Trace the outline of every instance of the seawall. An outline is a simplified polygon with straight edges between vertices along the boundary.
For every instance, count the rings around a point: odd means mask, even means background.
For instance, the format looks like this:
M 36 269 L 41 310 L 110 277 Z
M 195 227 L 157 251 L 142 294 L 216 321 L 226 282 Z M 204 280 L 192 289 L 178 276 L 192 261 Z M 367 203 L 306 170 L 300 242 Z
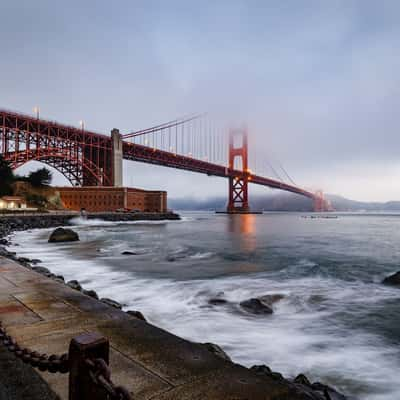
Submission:
M 80 216 L 80 214 L 76 212 L 51 212 L 47 213 L 26 213 L 4 214 L 0 214 L 0 238 L 10 234 L 13 231 L 41 228 L 49 228 L 68 225 L 72 219 Z M 87 213 L 87 219 L 100 219 L 108 221 L 132 221 L 175 220 L 179 220 L 180 216 L 177 214 L 172 212 L 162 213 L 129 213 L 107 212 L 99 212 L 95 213 Z

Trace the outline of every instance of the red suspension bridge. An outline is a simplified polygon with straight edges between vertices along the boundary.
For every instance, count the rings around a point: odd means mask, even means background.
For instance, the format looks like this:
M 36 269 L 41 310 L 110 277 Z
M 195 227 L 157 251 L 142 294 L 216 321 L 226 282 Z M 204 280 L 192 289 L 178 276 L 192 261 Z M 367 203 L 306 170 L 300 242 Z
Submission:
M 0 151 L 4 159 L 8 160 L 14 169 L 32 160 L 40 161 L 56 169 L 67 178 L 73 186 L 122 186 L 122 159 L 136 161 L 226 178 L 229 180 L 229 191 L 228 212 L 249 212 L 248 184 L 252 183 L 301 195 L 311 199 L 315 212 L 328 211 L 330 207 L 321 191 L 313 192 L 303 189 L 295 184 L 281 165 L 280 168 L 291 182 L 285 182 L 274 168 L 260 157 L 250 160 L 247 130 L 243 128 L 226 131 L 210 122 L 203 114 L 172 121 L 146 129 L 123 135 L 115 128 L 109 136 L 43 119 L 6 110 L 0 110 Z M 269 168 L 276 178 L 267 177 Z M 260 162 L 263 172 L 259 174 L 258 169 Z M 255 170 L 249 168 L 251 160 Z

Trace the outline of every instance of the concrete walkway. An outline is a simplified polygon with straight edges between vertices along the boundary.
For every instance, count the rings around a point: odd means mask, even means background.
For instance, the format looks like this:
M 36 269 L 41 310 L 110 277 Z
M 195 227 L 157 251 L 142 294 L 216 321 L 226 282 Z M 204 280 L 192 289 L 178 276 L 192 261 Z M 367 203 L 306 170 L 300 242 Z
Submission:
M 0 319 L 7 330 L 20 344 L 40 352 L 60 354 L 67 352 L 71 338 L 85 332 L 97 332 L 110 339 L 110 365 L 114 382 L 125 386 L 133 395 L 135 399 L 203 399 L 236 399 L 266 400 L 275 399 L 313 399 L 295 386 L 276 381 L 267 376 L 260 376 L 244 367 L 225 360 L 215 355 L 202 346 L 185 340 L 96 300 L 51 279 L 41 275 L 5 258 L 0 257 Z M 68 399 L 68 374 L 53 374 L 37 371 L 52 390 L 62 399 Z

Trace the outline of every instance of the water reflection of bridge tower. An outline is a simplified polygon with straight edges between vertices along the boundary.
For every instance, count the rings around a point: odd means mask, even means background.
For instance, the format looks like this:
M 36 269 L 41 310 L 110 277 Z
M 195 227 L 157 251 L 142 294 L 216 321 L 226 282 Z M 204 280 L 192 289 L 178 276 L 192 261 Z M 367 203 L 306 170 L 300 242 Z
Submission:
M 232 233 L 233 243 L 234 247 L 246 252 L 253 252 L 256 248 L 256 226 L 255 228 L 256 219 L 255 214 L 244 214 L 232 215 L 228 217 L 229 221 L 227 226 L 230 233 Z

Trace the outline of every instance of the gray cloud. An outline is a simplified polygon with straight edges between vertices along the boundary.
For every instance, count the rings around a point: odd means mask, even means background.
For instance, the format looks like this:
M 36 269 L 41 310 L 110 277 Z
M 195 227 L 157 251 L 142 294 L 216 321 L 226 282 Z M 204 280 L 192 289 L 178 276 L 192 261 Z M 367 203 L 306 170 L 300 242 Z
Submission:
M 400 185 L 394 185 L 400 173 L 397 150 L 400 146 L 398 112 L 400 104 L 399 3 L 395 1 L 268 1 L 171 2 L 153 1 L 139 2 L 71 1 L 67 3 L 43 0 L 37 2 L 14 0 L 1 2 L 0 44 L 2 51 L 0 69 L 0 106 L 28 112 L 36 105 L 41 105 L 42 116 L 77 125 L 80 119 L 84 119 L 87 127 L 105 133 L 115 126 L 127 132 L 195 111 L 209 110 L 234 124 L 246 121 L 261 157 L 279 158 L 299 184 L 362 199 L 383 199 L 400 198 Z M 213 195 L 225 193 L 227 184 L 221 180 L 127 162 L 125 166 L 126 183 L 144 187 L 163 187 L 174 197 L 189 195 Z M 264 192 L 264 188 L 252 188 L 253 192 Z

